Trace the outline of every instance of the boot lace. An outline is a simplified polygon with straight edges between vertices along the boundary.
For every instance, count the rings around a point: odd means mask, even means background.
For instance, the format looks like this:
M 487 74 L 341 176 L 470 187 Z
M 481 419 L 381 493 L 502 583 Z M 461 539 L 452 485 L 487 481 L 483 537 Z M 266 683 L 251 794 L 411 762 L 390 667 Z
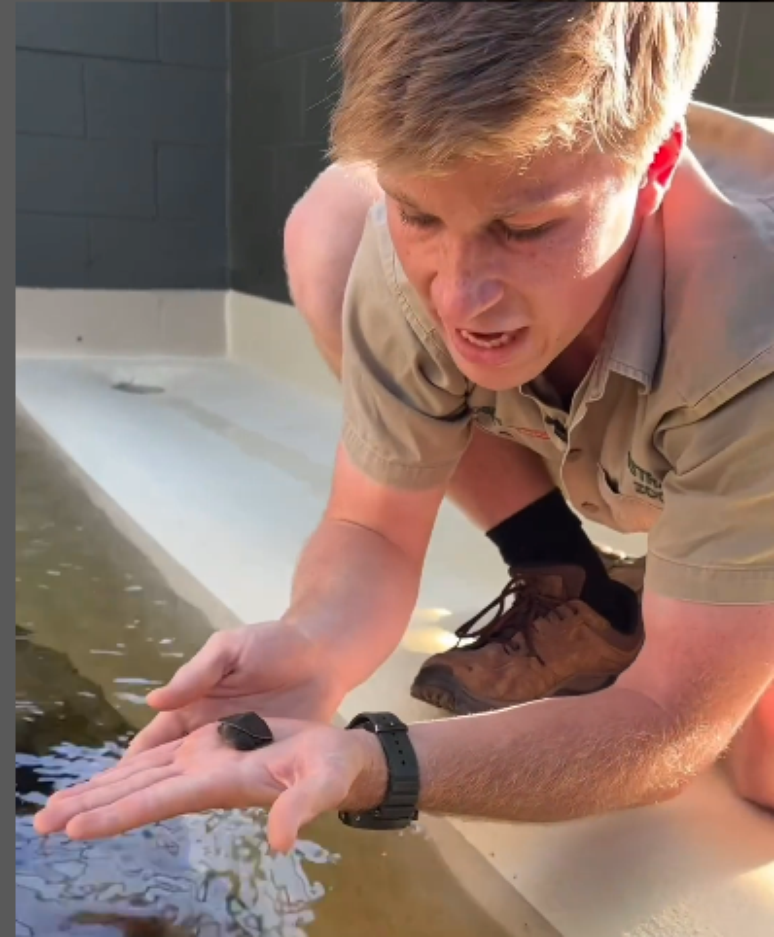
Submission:
M 521 650 L 514 638 L 520 635 L 523 639 L 523 646 L 527 653 L 545 664 L 536 647 L 534 625 L 537 620 L 547 615 L 560 604 L 562 600 L 542 594 L 537 584 L 519 575 L 510 579 L 497 598 L 456 630 L 457 648 L 462 647 L 465 639 L 473 639 L 472 643 L 464 645 L 465 649 L 473 650 L 492 642 L 502 643 L 506 653 L 517 653 Z M 493 611 L 493 617 L 488 621 L 480 624 Z

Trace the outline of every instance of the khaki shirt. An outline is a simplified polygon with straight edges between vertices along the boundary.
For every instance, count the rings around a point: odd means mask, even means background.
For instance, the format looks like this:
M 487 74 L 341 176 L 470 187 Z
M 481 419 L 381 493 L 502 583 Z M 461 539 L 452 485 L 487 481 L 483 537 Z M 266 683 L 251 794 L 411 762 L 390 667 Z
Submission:
M 674 598 L 709 603 L 761 603 L 774 601 L 774 137 L 773 127 L 702 105 L 693 105 L 688 120 L 690 144 L 661 210 L 643 227 L 600 352 L 566 412 L 541 382 L 496 393 L 472 384 L 458 369 L 402 269 L 390 239 L 383 204 L 373 209 L 349 279 L 344 314 L 344 443 L 351 458 L 370 477 L 389 486 L 417 489 L 442 485 L 449 479 L 469 441 L 474 425 L 540 453 L 578 514 L 621 532 L 648 532 L 646 588 Z M 698 180 L 706 172 L 716 187 L 709 196 Z

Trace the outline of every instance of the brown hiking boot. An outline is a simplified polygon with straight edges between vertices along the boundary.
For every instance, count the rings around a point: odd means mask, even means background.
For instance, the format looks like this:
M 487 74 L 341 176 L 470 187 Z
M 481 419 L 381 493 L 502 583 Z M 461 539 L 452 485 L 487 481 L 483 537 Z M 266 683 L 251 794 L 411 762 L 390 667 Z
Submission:
M 621 584 L 621 598 L 632 619 L 633 634 L 624 634 L 614 629 L 608 621 L 579 599 L 586 573 L 578 566 L 559 566 L 510 571 L 512 578 L 498 598 L 457 630 L 458 647 L 430 657 L 421 668 L 411 688 L 411 696 L 459 715 L 499 709 L 544 698 L 594 692 L 609 686 L 635 659 L 643 644 L 639 599 L 632 590 Z M 479 624 L 491 612 L 495 613 L 487 624 Z M 461 647 L 462 640 L 472 638 L 474 642 Z

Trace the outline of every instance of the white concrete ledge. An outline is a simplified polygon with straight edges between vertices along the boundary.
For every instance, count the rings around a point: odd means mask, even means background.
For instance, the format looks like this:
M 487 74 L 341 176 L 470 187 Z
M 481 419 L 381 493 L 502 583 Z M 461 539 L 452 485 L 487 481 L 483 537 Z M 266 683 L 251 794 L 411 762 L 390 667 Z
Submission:
M 41 355 L 85 357 L 111 355 L 179 355 L 222 356 L 226 353 L 225 293 L 221 291 L 137 291 L 59 290 L 16 288 L 16 349 L 19 356 Z
M 230 360 L 259 371 L 263 374 L 279 377 L 313 393 L 339 399 L 339 385 L 327 369 L 321 365 L 320 355 L 302 318 L 293 307 L 282 303 L 250 296 L 232 291 L 226 297 L 226 321 L 228 353 Z

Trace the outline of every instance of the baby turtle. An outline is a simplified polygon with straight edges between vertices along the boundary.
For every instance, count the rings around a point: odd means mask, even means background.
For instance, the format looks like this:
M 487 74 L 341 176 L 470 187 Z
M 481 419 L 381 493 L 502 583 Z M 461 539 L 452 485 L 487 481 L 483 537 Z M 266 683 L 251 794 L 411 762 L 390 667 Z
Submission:
M 274 741 L 273 735 L 267 723 L 253 711 L 231 715 L 219 720 L 218 731 L 220 735 L 229 746 L 240 751 L 250 751 L 267 746 Z

